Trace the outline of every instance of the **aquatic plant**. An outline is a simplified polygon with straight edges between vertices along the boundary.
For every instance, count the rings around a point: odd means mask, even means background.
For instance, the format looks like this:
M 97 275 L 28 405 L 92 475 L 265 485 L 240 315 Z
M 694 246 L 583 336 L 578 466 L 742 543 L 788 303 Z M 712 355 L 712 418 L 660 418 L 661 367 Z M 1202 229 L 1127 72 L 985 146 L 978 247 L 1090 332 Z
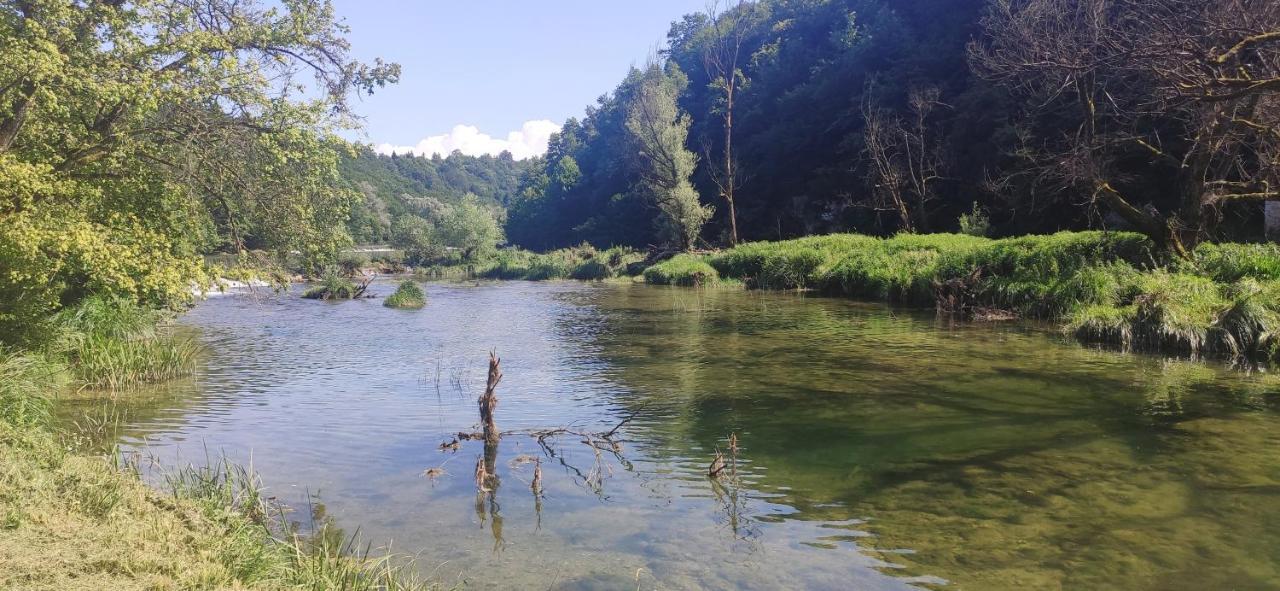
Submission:
M 369 284 L 369 279 L 363 280 L 358 284 L 340 274 L 336 267 L 328 267 L 320 277 L 316 284 L 305 291 L 301 297 L 308 299 L 329 300 L 337 300 L 356 299 L 363 295 Z
M 409 309 L 419 309 L 425 306 L 426 302 L 426 296 L 422 289 L 413 281 L 403 281 L 398 287 L 395 292 L 384 300 L 383 305 L 390 308 Z
M 160 312 L 144 308 L 131 300 L 110 296 L 91 296 L 76 307 L 64 311 L 56 318 L 57 336 L 49 348 L 49 354 L 66 359 L 76 382 L 85 387 L 116 389 L 141 383 L 165 380 L 190 374 L 195 368 L 201 348 L 192 337 L 161 326 L 164 320 Z

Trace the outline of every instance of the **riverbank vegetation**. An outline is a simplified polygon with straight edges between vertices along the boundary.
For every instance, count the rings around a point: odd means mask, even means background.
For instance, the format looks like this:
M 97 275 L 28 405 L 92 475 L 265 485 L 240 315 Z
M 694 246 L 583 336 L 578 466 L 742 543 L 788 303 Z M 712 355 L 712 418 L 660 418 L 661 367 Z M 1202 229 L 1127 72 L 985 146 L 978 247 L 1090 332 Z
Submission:
M 392 590 L 427 589 L 400 563 L 371 555 L 329 523 L 318 523 L 315 532 L 298 532 L 266 498 L 252 474 L 222 462 L 205 467 L 167 468 L 158 490 L 144 483 L 134 465 L 80 446 L 77 439 L 53 432 L 49 422 L 52 402 L 70 386 L 122 386 L 155 376 L 154 363 L 132 353 L 113 363 L 85 363 L 84 359 L 114 358 L 125 342 L 144 338 L 156 357 L 173 360 L 163 371 L 189 371 L 189 341 L 175 341 L 157 329 L 148 337 L 140 310 L 121 309 L 116 302 L 93 301 L 64 318 L 64 331 L 93 338 L 75 338 L 64 354 L 53 345 L 39 351 L 0 351 L 0 587 L 37 590 L 197 588 Z
M 160 491 L 148 487 L 133 470 L 52 430 L 49 419 L 52 400 L 72 389 L 119 390 L 192 373 L 201 352 L 195 342 L 169 326 L 168 318 L 218 277 L 202 255 L 262 250 L 312 273 L 335 261 L 338 250 L 352 242 L 343 225 L 358 194 L 341 181 L 338 165 L 348 146 L 336 133 L 357 123 L 348 99 L 397 80 L 398 65 L 352 60 L 343 25 L 328 2 L 304 0 L 279 6 L 240 1 L 185 3 L 62 2 L 36 0 L 0 4 L 0 191 L 0 587 L 28 589 L 252 588 L 257 589 L 416 589 L 397 566 L 334 543 L 334 535 L 298 536 L 268 511 L 254 481 L 244 472 L 176 471 Z M 243 270 L 247 259 L 239 255 L 233 267 Z
M 1127 348 L 1280 361 L 1280 245 L 1201 244 L 1187 259 L 1169 254 L 1140 233 L 1066 232 L 1050 235 L 995 239 L 958 234 L 902 234 L 889 238 L 845 234 L 805 238 L 789 241 L 747 243 L 725 251 L 699 256 L 683 254 L 648 268 L 643 275 L 650 284 L 707 285 L 726 279 L 741 280 L 748 286 L 770 289 L 812 289 L 823 293 L 916 306 L 932 306 L 944 312 L 981 317 L 1022 317 L 1052 320 L 1084 341 L 1108 343 Z

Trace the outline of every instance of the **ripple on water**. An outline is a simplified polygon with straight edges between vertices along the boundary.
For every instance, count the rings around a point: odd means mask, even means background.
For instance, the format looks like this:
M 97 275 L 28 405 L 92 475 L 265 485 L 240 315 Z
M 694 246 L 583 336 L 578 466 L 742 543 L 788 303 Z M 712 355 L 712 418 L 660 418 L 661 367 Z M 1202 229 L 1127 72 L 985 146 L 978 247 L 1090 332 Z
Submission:
M 117 441 L 171 463 L 222 455 L 255 465 L 272 493 L 297 504 L 313 494 L 341 524 L 412 555 L 437 577 L 479 588 L 900 589 L 915 587 L 1192 589 L 1279 587 L 1280 495 L 1276 382 L 1201 364 L 1091 351 L 1024 325 L 969 325 L 847 301 L 756 292 L 668 289 L 637 285 L 509 282 L 427 284 L 428 307 L 415 313 L 383 308 L 377 300 L 334 304 L 284 296 L 218 298 L 199 305 L 181 320 L 199 329 L 210 356 L 199 377 L 118 404 L 124 416 Z M 496 451 L 494 501 L 477 503 L 472 470 L 484 451 L 479 442 L 463 442 L 458 452 L 440 452 L 439 444 L 476 427 L 476 405 L 491 348 L 504 358 L 498 424 L 509 431 L 572 425 L 578 431 L 605 431 L 634 414 L 621 433 L 621 454 L 597 453 L 571 434 L 550 439 L 552 457 L 529 435 L 507 435 Z M 715 451 L 727 452 L 730 432 L 740 444 L 735 480 L 715 484 L 705 476 Z M 511 461 L 524 454 L 543 457 L 545 495 L 532 496 L 530 464 Z M 83 403 L 62 409 L 71 420 L 87 411 Z M 433 480 L 421 477 L 427 467 L 444 471 Z

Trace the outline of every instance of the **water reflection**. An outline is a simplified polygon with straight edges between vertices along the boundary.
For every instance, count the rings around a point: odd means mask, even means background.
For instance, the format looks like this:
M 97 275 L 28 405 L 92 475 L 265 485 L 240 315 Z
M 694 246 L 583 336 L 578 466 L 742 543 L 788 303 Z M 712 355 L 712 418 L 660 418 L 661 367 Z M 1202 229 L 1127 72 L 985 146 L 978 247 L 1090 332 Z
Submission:
M 1090 350 L 1028 325 L 968 325 L 851 302 L 782 294 L 609 285 L 500 283 L 429 285 L 429 306 L 421 312 L 388 310 L 371 301 L 330 304 L 290 298 L 226 298 L 205 303 L 186 317 L 212 346 L 207 371 L 197 379 L 118 404 L 124 431 L 98 435 L 172 460 L 200 455 L 204 446 L 254 464 L 280 498 L 295 502 L 316 491 L 339 523 L 418 557 L 438 577 L 482 588 L 894 589 L 950 583 L 949 588 L 1268 588 L 1280 582 L 1280 462 L 1275 380 L 1203 364 Z M 493 443 L 456 437 L 477 430 L 476 397 L 484 388 L 485 353 L 493 347 L 505 357 L 498 422 L 509 432 Z M 708 478 L 712 458 L 729 449 L 737 441 L 729 477 Z M 82 402 L 63 406 L 69 422 L 99 411 Z M 630 418 L 610 441 L 595 437 Z

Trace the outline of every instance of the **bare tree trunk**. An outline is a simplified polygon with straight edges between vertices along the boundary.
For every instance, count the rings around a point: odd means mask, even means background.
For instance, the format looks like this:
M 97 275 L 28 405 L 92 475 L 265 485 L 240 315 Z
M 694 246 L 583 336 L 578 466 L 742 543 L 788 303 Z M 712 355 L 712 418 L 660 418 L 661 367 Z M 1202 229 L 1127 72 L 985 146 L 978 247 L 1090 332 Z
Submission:
M 491 352 L 486 390 L 479 400 L 479 410 L 483 425 L 483 431 L 486 444 L 497 442 L 501 435 L 496 426 L 494 415 L 499 401 L 496 396 L 496 388 L 502 377 L 500 366 L 500 358 L 496 357 L 496 352 Z
M 721 171 L 712 171 L 712 177 L 727 205 L 730 224 L 730 240 L 732 245 L 738 245 L 739 237 L 736 216 L 735 194 L 740 179 L 733 153 L 733 115 L 739 78 L 742 74 L 739 68 L 741 49 L 749 22 L 746 15 L 747 5 L 741 0 L 723 14 L 719 13 L 719 2 L 714 0 L 708 5 L 707 14 L 714 36 L 704 49 L 704 66 L 712 83 L 718 83 L 724 98 L 723 124 L 724 140 Z
M 1264 229 L 1267 239 L 1274 242 L 1280 242 L 1280 202 L 1274 201 L 1267 201 L 1264 205 Z
M 728 207 L 731 230 L 731 244 L 736 246 L 739 241 L 735 207 L 736 173 L 732 149 L 734 94 L 733 82 L 730 82 L 730 86 L 727 90 L 727 99 L 724 128 L 725 134 L 724 164 L 726 181 L 723 192 Z

